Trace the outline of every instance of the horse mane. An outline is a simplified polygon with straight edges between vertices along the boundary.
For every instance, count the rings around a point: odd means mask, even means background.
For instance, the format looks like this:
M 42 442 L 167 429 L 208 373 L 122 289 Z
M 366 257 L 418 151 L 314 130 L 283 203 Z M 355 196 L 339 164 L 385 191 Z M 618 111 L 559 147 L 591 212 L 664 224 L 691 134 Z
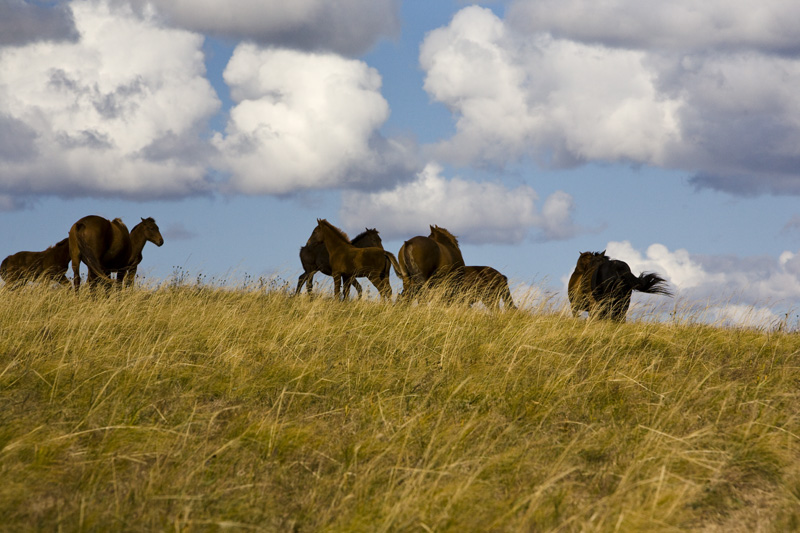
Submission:
M 351 243 L 354 244 L 364 238 L 369 234 L 373 233 L 378 234 L 379 232 L 374 228 L 365 228 L 365 231 L 362 232 L 355 237 L 351 240 Z
M 431 232 L 431 237 L 435 232 L 444 236 L 453 242 L 453 244 L 457 247 L 459 246 L 458 239 L 451 233 L 447 229 L 437 226 L 439 225 L 430 226 Z
M 70 239 L 66 238 L 57 243 L 48 247 L 47 250 L 49 250 L 60 247 L 68 245 Z
M 351 242 L 349 238 L 345 232 L 333 225 L 325 219 L 317 219 L 319 224 L 323 225 L 329 228 L 344 241 L 350 244 Z

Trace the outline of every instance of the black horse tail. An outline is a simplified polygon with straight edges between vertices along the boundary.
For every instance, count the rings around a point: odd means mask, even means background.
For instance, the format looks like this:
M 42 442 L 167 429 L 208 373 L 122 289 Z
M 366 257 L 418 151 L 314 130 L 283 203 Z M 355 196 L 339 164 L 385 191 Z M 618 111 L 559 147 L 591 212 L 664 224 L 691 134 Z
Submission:
M 654 273 L 642 273 L 637 279 L 636 277 L 637 282 L 633 287 L 634 290 L 651 294 L 659 294 L 672 297 L 674 295 L 667 285 L 667 281 L 660 276 Z
M 108 282 L 114 282 L 105 272 L 101 264 L 92 247 L 87 245 L 83 236 L 83 231 L 85 227 L 82 223 L 78 223 L 76 228 L 78 247 L 83 261 L 94 275 Z

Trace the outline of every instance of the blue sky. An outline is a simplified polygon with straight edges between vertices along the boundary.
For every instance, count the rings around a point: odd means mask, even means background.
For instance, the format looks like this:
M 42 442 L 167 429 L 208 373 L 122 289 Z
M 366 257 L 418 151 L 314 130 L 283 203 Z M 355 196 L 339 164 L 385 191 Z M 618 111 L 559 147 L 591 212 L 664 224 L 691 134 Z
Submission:
M 800 39 L 789 21 L 798 20 L 800 7 L 783 0 L 763 1 L 756 17 L 749 2 L 640 1 L 516 0 L 485 2 L 370 0 L 273 2 L 130 0 L 75 0 L 67 3 L 6 0 L 0 8 L 0 255 L 43 249 L 64 237 L 72 223 L 88 213 L 121 218 L 131 227 L 142 217 L 153 216 L 163 231 L 166 245 L 145 247 L 142 269 L 150 279 L 167 279 L 176 268 L 220 279 L 277 274 L 293 281 L 299 273 L 298 251 L 321 216 L 354 235 L 366 227 L 378 227 L 386 248 L 396 253 L 403 241 L 438 223 L 459 236 L 467 263 L 494 265 L 520 287 L 539 283 L 560 294 L 580 251 L 606 249 L 638 271 L 653 270 L 665 275 L 684 301 L 720 300 L 733 309 L 717 313 L 735 320 L 741 306 L 754 306 L 760 319 L 771 321 L 800 304 L 800 163 Z

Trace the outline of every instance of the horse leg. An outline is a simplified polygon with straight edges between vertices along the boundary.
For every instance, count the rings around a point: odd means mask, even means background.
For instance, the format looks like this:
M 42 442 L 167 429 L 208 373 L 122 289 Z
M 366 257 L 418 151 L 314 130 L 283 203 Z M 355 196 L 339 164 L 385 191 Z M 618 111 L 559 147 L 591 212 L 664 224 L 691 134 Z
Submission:
M 383 277 L 377 274 L 370 274 L 368 278 L 376 288 L 378 290 L 381 297 L 382 301 L 387 299 L 391 297 L 391 288 L 388 277 Z
M 72 260 L 73 280 L 74 288 L 76 292 L 79 290 L 81 284 L 80 271 L 79 272 L 80 266 L 80 260 L 73 257 Z
M 355 275 L 353 275 L 344 279 L 343 292 L 343 301 L 347 301 L 349 298 L 350 286 L 355 283 Z M 360 293 L 359 296 L 360 298 Z
M 295 295 L 299 295 L 302 289 L 303 284 L 305 283 L 308 294 L 311 294 L 311 285 L 314 273 L 314 271 L 308 272 L 304 272 L 299 276 L 295 294 Z
M 342 283 L 342 275 L 340 274 L 333 274 L 334 286 L 334 296 L 336 300 L 340 299 L 340 291 Z
M 361 286 L 355 277 L 353 277 L 352 282 L 352 286 L 356 289 L 357 293 L 357 298 L 360 300 L 362 296 L 362 288 Z

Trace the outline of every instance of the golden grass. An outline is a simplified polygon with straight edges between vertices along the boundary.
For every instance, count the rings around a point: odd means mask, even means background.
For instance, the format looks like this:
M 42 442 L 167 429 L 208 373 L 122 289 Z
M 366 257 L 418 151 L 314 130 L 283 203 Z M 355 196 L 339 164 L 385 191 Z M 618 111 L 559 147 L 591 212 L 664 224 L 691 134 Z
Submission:
M 34 287 L 12 292 L 0 287 L 0 529 L 31 530 L 488 531 L 782 530 L 800 527 L 800 335 L 692 325 L 690 320 L 618 324 L 569 318 L 547 306 L 522 312 L 494 313 L 441 304 L 406 306 L 367 301 L 338 303 L 329 298 L 288 297 L 283 291 L 230 290 L 182 285 L 95 296 Z

